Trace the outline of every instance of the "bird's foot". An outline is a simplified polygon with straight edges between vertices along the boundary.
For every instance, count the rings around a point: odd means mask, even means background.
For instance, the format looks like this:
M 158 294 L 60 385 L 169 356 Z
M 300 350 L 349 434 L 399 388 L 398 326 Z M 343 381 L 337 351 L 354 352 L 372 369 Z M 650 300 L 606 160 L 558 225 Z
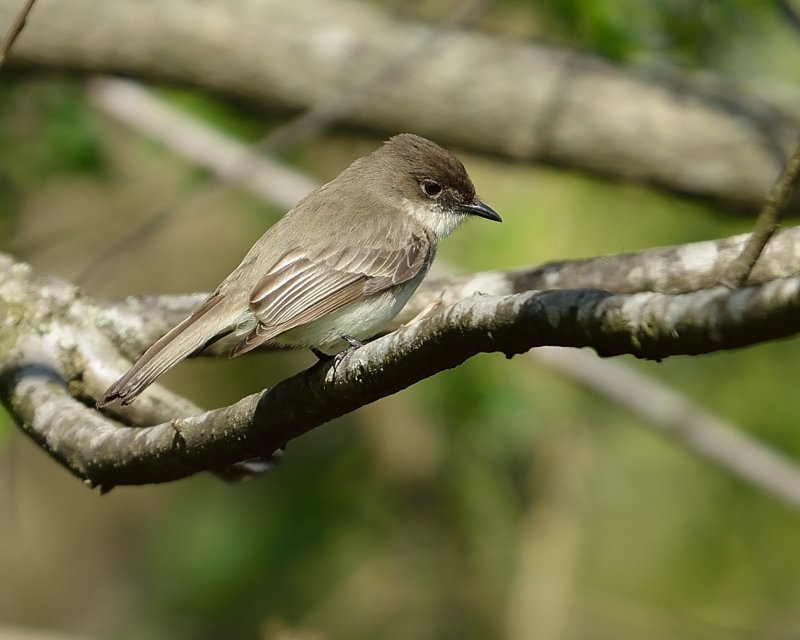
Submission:
M 362 342 L 346 334 L 345 334 L 340 337 L 348 343 L 347 347 L 333 356 L 333 364 L 334 376 L 337 372 L 338 366 L 343 362 L 345 358 L 360 347 L 364 346 Z
M 347 334 L 342 334 L 341 338 L 348 343 L 349 347 L 344 350 L 347 351 L 352 351 L 361 347 L 365 344 L 358 340 Z
M 309 348 L 318 359 L 318 363 L 314 366 L 324 365 L 332 361 L 335 374 L 338 367 L 341 363 L 350 353 L 363 346 L 363 343 L 349 335 L 344 334 L 340 337 L 349 345 L 339 352 L 333 355 L 327 354 L 313 347 Z

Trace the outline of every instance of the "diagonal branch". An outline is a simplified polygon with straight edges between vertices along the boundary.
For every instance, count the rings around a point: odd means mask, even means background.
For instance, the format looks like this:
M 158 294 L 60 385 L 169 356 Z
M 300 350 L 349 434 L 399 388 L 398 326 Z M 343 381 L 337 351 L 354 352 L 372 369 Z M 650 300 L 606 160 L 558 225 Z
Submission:
M 648 428 L 669 438 L 684 443 L 689 451 L 776 497 L 793 508 L 800 509 L 800 466 L 783 454 L 762 444 L 722 418 L 712 414 L 682 394 L 667 387 L 662 383 L 614 360 L 600 360 L 584 351 L 544 347 L 530 353 L 536 360 L 560 372 L 568 374 L 570 378 L 647 421 Z
M 203 470 L 216 469 L 252 456 L 267 456 L 284 443 L 331 420 L 484 352 L 521 353 L 539 345 L 590 347 L 605 356 L 627 354 L 654 359 L 734 348 L 800 332 L 800 278 L 789 278 L 734 291 L 723 287 L 676 296 L 654 293 L 616 294 L 595 290 L 535 291 L 503 296 L 474 295 L 362 347 L 335 368 L 320 364 L 227 407 L 171 420 L 147 428 L 123 426 L 140 423 L 121 412 L 116 420 L 91 408 L 95 391 L 115 378 L 123 364 L 113 344 L 97 328 L 98 303 L 55 279 L 42 279 L 6 261 L 0 288 L 0 325 L 5 327 L 0 378 L 0 397 L 21 427 L 55 458 L 88 483 L 108 489 L 116 485 L 173 480 Z M 177 401 L 158 387 L 141 398 L 152 405 L 152 415 L 181 415 L 184 405 L 170 413 L 170 403 Z M 27 295 L 27 304 L 37 310 L 34 314 L 23 310 Z
M 757 219 L 754 229 L 740 255 L 727 268 L 720 283 L 733 288 L 742 286 L 746 281 L 767 244 L 778 229 L 782 217 L 788 206 L 791 197 L 800 179 L 800 138 L 793 153 L 787 161 L 780 175 L 769 191 Z
M 4 38 L 0 44 L 0 67 L 4 63 L 7 55 L 15 41 L 25 26 L 29 14 L 34 4 L 35 0 L 24 0 L 17 14 L 11 24 Z

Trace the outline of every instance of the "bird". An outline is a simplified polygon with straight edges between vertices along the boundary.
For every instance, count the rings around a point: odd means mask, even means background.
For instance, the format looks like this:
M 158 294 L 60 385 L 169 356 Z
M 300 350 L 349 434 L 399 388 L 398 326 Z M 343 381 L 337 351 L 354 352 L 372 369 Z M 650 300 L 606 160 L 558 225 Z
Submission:
M 119 400 L 122 405 L 130 404 L 161 375 L 187 357 L 196 355 L 221 338 L 229 345 L 231 358 L 265 345 L 310 349 L 321 358 L 348 353 L 376 334 L 399 313 L 428 272 L 440 241 L 470 216 L 501 222 L 499 214 L 477 198 L 475 188 L 462 162 L 448 150 L 421 136 L 404 132 L 390 138 L 371 153 L 356 160 L 331 181 L 310 193 L 274 224 L 253 245 L 237 267 L 221 283 L 190 315 L 155 342 L 122 377 L 109 387 L 97 402 L 99 409 Z

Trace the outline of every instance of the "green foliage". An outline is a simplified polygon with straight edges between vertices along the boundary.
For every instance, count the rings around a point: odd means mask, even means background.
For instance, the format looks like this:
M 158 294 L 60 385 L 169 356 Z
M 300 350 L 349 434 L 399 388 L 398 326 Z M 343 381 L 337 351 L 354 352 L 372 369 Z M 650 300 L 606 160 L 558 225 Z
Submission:
M 91 122 L 91 111 L 83 98 L 81 85 L 70 81 L 50 79 L 46 80 L 10 82 L 0 85 L 0 148 L 8 150 L 0 155 L 0 170 L 25 182 L 55 174 L 78 171 L 94 171 L 102 167 L 102 152 Z
M 592 49 L 614 59 L 629 60 L 639 57 L 659 57 L 686 64 L 703 64 L 715 60 L 729 45 L 731 39 L 743 34 L 756 32 L 767 17 L 775 15 L 778 10 L 775 4 L 752 0 L 729 0 L 722 2 L 711 0 L 663 0 L 659 1 L 621 0 L 614 2 L 597 2 L 593 0 L 544 0 L 531 5 L 525 0 L 505 0 L 510 5 L 526 4 L 543 20 L 537 35 L 546 38 L 555 38 L 566 42 L 575 47 Z
M 20 202 L 20 194 L 36 186 L 49 177 L 79 171 L 95 171 L 101 167 L 102 155 L 90 122 L 90 112 L 82 97 L 79 86 L 69 81 L 12 81 L 0 83 L 0 180 L 0 237 L 7 237 Z

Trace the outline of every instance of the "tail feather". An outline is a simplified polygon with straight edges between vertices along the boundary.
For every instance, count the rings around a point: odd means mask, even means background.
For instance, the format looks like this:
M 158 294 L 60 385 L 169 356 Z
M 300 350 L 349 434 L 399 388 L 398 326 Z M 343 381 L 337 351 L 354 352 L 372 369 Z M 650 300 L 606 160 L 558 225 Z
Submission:
M 215 295 L 204 302 L 196 311 L 173 328 L 151 346 L 139 359 L 128 372 L 107 389 L 97 404 L 99 409 L 118 399 L 125 405 L 130 404 L 150 385 L 161 375 L 185 358 L 204 347 L 207 342 L 235 321 L 236 312 L 231 310 L 231 304 L 220 304 L 227 298 L 223 296 Z

